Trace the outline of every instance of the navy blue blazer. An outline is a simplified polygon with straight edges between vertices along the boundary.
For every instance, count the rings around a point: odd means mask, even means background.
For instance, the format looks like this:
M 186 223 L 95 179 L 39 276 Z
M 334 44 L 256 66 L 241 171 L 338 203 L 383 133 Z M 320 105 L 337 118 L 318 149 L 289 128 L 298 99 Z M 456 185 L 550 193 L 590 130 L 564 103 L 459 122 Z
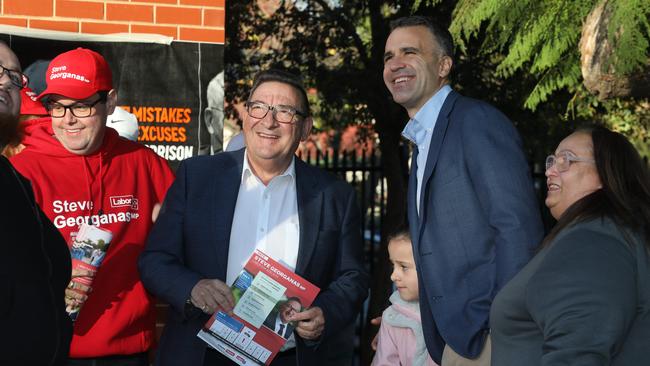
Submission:
M 139 267 L 143 283 L 156 296 L 172 306 L 157 352 L 156 365 L 202 365 L 207 345 L 195 335 L 209 318 L 198 310 L 187 314 L 184 310 L 186 300 L 190 298 L 191 289 L 202 278 L 216 278 L 225 282 L 231 227 L 242 174 L 244 149 L 233 152 L 224 152 L 214 156 L 201 156 L 186 160 L 179 168 L 176 179 L 168 192 L 157 221 L 149 237 L 147 245 L 139 260 Z M 322 289 L 312 305 L 321 307 L 325 320 L 325 327 L 319 342 L 306 342 L 296 335 L 298 360 L 304 365 L 338 365 L 350 360 L 353 352 L 354 321 L 368 292 L 369 276 L 364 268 L 360 226 L 360 213 L 353 188 L 348 184 L 321 170 L 310 166 L 297 159 L 295 164 L 298 212 L 300 223 L 299 246 L 296 272 Z
M 408 191 L 408 214 L 415 259 L 418 272 L 422 326 L 428 351 L 436 362 L 440 363 L 445 343 L 463 357 L 474 358 L 479 355 L 489 331 L 489 312 L 492 301 L 496 294 L 529 260 L 543 236 L 542 222 L 529 168 L 523 152 L 520 137 L 511 122 L 499 111 L 486 103 L 465 97 L 452 91 L 445 100 L 438 117 L 433 133 L 423 179 L 419 216 L 416 207 L 416 173 L 417 149 L 413 158 Z

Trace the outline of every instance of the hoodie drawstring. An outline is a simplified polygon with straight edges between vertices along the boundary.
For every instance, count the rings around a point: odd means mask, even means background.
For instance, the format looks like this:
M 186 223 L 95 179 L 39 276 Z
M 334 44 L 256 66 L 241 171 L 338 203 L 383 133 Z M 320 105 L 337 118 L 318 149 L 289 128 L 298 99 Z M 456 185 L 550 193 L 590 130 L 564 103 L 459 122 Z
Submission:
M 90 181 L 90 174 L 88 166 L 88 162 L 86 156 L 82 156 L 83 162 L 84 175 L 86 182 L 86 186 L 88 198 L 92 205 L 89 209 L 90 211 L 88 216 L 92 216 L 94 208 L 95 202 L 93 198 L 92 191 L 92 185 Z M 98 174 L 99 184 L 99 204 L 98 215 L 102 216 L 103 212 L 103 200 L 104 196 L 103 187 L 103 158 L 101 152 L 99 155 L 99 170 Z
M 100 151 L 99 158 L 99 176 L 100 202 L 99 206 L 98 215 L 103 215 L 103 200 L 104 196 L 103 181 L 103 156 Z

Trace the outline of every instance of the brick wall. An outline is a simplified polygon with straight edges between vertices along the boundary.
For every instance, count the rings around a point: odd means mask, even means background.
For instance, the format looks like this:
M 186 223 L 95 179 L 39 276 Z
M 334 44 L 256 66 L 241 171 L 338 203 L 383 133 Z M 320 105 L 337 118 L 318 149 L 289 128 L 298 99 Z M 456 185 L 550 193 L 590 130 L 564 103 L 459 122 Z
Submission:
M 0 0 L 0 24 L 43 30 L 50 30 L 89 34 L 130 33 L 141 33 L 158 34 L 171 37 L 178 41 L 224 43 L 225 0 Z

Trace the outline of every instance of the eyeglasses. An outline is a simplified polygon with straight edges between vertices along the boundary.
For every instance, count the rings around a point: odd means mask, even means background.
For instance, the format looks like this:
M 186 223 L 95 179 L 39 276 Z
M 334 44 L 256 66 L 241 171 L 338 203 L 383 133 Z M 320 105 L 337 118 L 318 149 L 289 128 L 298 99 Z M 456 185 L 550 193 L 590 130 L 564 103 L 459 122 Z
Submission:
M 284 105 L 277 105 L 273 106 L 260 102 L 249 102 L 251 101 L 245 103 L 248 115 L 257 119 L 261 119 L 265 117 L 269 110 L 273 110 L 272 115 L 277 122 L 287 124 L 292 124 L 294 119 L 295 115 L 306 117 L 305 113 L 303 113 L 290 106 Z
M 294 313 L 298 313 L 302 310 L 300 305 L 299 304 L 297 308 L 293 306 L 289 303 L 286 303 L 284 306 L 284 310 L 285 312 Z
M 6 72 L 12 84 L 20 89 L 25 88 L 28 84 L 28 77 L 22 73 L 18 71 L 7 68 L 0 64 L 0 79 Z
M 100 98 L 93 102 L 89 104 L 81 103 L 76 103 L 69 106 L 65 106 L 61 104 L 54 102 L 50 102 L 46 104 L 46 108 L 51 117 L 60 118 L 65 116 L 66 110 L 70 110 L 73 116 L 80 118 L 87 117 L 91 116 L 93 108 L 96 104 L 106 101 L 106 97 L 100 95 Z
M 580 158 L 572 155 L 568 152 L 564 151 L 557 155 L 551 155 L 547 156 L 545 164 L 547 170 L 555 165 L 557 170 L 560 172 L 566 172 L 570 167 L 571 163 L 576 162 L 582 162 L 595 163 L 595 160 L 591 159 L 584 158 Z

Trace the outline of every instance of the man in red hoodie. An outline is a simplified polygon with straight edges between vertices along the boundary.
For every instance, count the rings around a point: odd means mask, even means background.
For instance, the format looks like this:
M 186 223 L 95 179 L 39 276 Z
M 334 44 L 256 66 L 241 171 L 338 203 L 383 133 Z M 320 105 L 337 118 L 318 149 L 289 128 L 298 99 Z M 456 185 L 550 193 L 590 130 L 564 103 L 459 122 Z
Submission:
M 162 202 L 167 189 L 173 180 L 173 174 L 166 161 L 144 146 L 120 137 L 115 130 L 106 127 L 107 116 L 113 112 L 118 96 L 112 85 L 112 73 L 105 59 L 95 51 L 79 48 L 63 53 L 51 61 L 46 74 L 47 89 L 37 97 L 43 100 L 53 123 L 34 125 L 27 129 L 24 140 L 25 150 L 11 159 L 14 166 L 33 183 L 35 199 L 69 243 L 81 224 L 97 226 L 112 233 L 112 240 L 102 264 L 93 279 L 92 290 L 86 298 L 70 289 L 66 293 L 66 304 L 74 305 L 81 300 L 85 302 L 76 320 L 68 365 L 148 365 L 147 352 L 153 344 L 155 335 L 155 316 L 152 299 L 142 285 L 136 264 L 152 225 L 152 212 L 157 203 Z

